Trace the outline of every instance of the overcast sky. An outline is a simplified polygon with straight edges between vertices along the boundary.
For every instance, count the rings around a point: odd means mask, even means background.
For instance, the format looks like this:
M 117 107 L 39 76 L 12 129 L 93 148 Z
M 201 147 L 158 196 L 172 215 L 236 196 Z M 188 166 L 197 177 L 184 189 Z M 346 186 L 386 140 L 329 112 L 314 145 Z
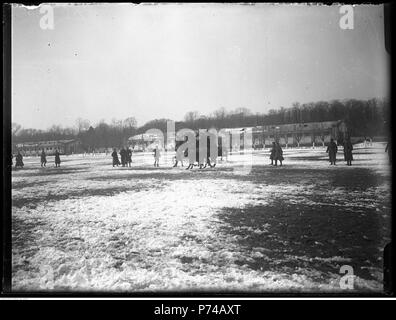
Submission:
M 54 124 L 74 125 L 77 117 L 89 119 L 93 124 L 102 119 L 109 121 L 113 118 L 122 119 L 132 116 L 136 117 L 139 126 L 154 118 L 182 119 L 187 111 L 197 110 L 204 115 L 222 107 L 230 110 L 241 107 L 248 108 L 255 112 L 267 112 L 270 108 L 288 107 L 294 102 L 307 102 L 332 99 L 384 97 L 388 96 L 389 70 L 389 57 L 384 49 L 383 6 L 355 6 L 354 11 L 354 30 L 342 30 L 339 26 L 339 6 L 274 5 L 266 4 L 251 5 L 223 4 L 146 5 L 108 4 L 104 5 L 63 5 L 54 7 L 54 30 L 41 30 L 39 22 L 42 15 L 37 8 L 13 7 L 12 64 L 12 120 L 24 126 L 44 129 Z

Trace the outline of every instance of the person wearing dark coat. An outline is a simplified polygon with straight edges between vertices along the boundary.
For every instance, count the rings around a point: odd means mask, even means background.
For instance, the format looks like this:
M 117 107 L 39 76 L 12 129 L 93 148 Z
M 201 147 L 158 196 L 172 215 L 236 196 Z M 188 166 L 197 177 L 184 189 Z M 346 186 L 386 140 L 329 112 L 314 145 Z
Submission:
M 194 163 L 195 163 L 195 159 L 196 157 L 193 159 L 192 160 L 193 156 L 190 156 L 194 153 L 190 150 L 187 149 L 184 151 L 184 155 L 187 159 L 188 158 L 189 163 L 186 169 L 186 170 L 193 169 Z
M 349 138 L 345 140 L 344 147 L 344 159 L 347 163 L 348 166 L 351 166 L 352 164 L 353 156 L 352 154 L 353 146 L 350 139 Z
M 275 147 L 275 155 L 274 153 L 275 166 L 277 166 L 277 162 L 279 159 L 280 165 L 281 166 L 282 166 L 282 162 L 284 159 L 283 155 L 283 151 L 279 143 L 280 142 L 276 142 Z
M 220 157 L 220 161 L 223 161 L 223 151 L 222 144 L 222 140 L 219 136 L 218 141 L 218 157 Z
M 389 162 L 392 162 L 392 155 L 391 142 L 388 142 L 385 149 L 385 152 L 389 152 L 388 153 Z
M 24 167 L 23 158 L 22 154 L 18 151 L 17 155 L 16 156 L 16 161 L 15 168 L 21 167 L 22 168 Z
M 115 148 L 114 148 L 112 153 L 111 155 L 113 159 L 113 167 L 116 166 L 118 167 L 120 163 L 119 161 L 118 154 Z
M 126 151 L 127 163 L 128 166 L 131 167 L 132 159 L 132 151 L 129 147 Z
M 328 146 L 326 151 L 329 155 L 329 160 L 331 165 L 336 165 L 336 154 L 338 150 L 337 144 L 335 143 L 333 138 L 331 138 L 330 144 Z
M 207 149 L 206 162 L 204 168 L 206 168 L 208 164 L 210 168 L 214 168 L 216 165 L 216 157 L 215 159 L 211 159 L 210 151 L 211 145 L 210 138 L 208 135 L 207 140 Z M 218 156 L 218 145 L 216 142 L 215 146 L 217 151 L 216 156 Z
M 55 165 L 56 167 L 60 167 L 61 160 L 60 159 L 60 154 L 58 150 L 56 150 L 55 153 Z
M 187 153 L 189 163 L 186 169 L 186 170 L 193 169 L 194 166 L 197 161 L 199 167 L 199 135 L 197 134 L 195 138 L 196 147 L 195 152 L 195 158 L 193 152 L 194 151 L 187 149 Z
M 126 162 L 127 158 L 126 160 L 127 156 L 127 153 L 125 149 L 126 148 L 122 148 L 119 153 L 120 153 L 121 160 L 121 164 L 124 168 L 125 167 L 127 160 Z
M 41 167 L 46 167 L 47 160 L 46 159 L 46 155 L 44 149 L 42 149 L 41 158 Z
M 199 143 L 200 139 L 199 133 L 196 139 L 196 160 L 198 163 L 199 170 L 200 169 L 202 169 L 204 165 L 204 158 L 205 160 L 204 149 L 202 145 L 200 149 L 200 147 Z
M 274 142 L 272 142 L 272 148 L 270 154 L 271 165 L 275 164 L 273 163 L 275 159 L 276 151 L 276 143 Z

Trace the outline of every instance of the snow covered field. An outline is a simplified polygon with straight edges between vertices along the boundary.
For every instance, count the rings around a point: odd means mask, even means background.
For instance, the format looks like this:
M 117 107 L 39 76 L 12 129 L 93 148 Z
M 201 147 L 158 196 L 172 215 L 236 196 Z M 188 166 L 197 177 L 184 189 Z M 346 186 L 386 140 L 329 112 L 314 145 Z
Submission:
M 159 168 L 154 168 L 152 154 L 134 154 L 132 168 L 112 168 L 110 154 L 62 156 L 61 168 L 55 168 L 53 157 L 48 157 L 48 168 L 40 169 L 39 158 L 24 158 L 25 168 L 12 171 L 12 264 L 13 268 L 12 279 L 13 290 L 30 291 L 163 291 L 247 291 L 251 292 L 320 291 L 340 291 L 340 266 L 349 264 L 354 270 L 354 291 L 382 291 L 382 251 L 385 244 L 390 241 L 390 170 L 383 144 L 375 144 L 371 147 L 355 149 L 353 167 L 347 167 L 339 151 L 337 166 L 330 166 L 324 149 L 284 149 L 284 167 L 269 166 L 269 150 L 255 152 L 252 158 L 253 165 L 251 171 L 246 173 L 241 166 L 248 156 L 232 154 L 227 162 L 220 162 L 212 169 L 186 171 L 184 167 L 171 168 L 171 156 L 161 159 Z

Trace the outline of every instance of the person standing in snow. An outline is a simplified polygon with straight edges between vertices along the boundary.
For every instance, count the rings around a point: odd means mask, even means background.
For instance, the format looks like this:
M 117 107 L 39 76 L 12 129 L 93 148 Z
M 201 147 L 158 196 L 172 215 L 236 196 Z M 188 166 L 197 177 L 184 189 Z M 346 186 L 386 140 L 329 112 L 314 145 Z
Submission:
M 24 167 L 23 158 L 22 154 L 21 154 L 19 150 L 16 156 L 16 161 L 15 168 L 21 167 L 22 168 Z
M 115 148 L 114 148 L 112 153 L 111 155 L 113 159 L 113 167 L 116 166 L 118 167 L 120 163 L 119 161 L 118 154 Z
M 274 142 L 272 142 L 272 148 L 270 152 L 270 155 L 271 165 L 275 164 L 272 162 L 275 160 L 276 154 L 276 143 Z
M 127 148 L 126 155 L 127 160 L 127 164 L 130 168 L 131 167 L 132 159 L 132 150 L 129 148 Z
M 280 165 L 281 167 L 282 165 L 282 161 L 284 160 L 282 147 L 281 146 L 279 142 L 276 142 L 275 147 L 275 153 L 274 157 L 275 161 L 275 166 L 277 166 L 277 162 L 279 159 Z
M 55 165 L 56 167 L 60 167 L 61 160 L 60 159 L 60 154 L 58 150 L 59 149 L 56 149 L 55 154 Z
M 206 162 L 204 168 L 206 168 L 208 164 L 210 168 L 214 168 L 216 165 L 216 157 L 213 160 L 210 156 L 212 155 L 210 153 L 211 143 L 209 135 L 207 138 L 207 147 Z M 217 153 L 216 151 L 216 156 L 218 155 L 218 143 L 216 143 L 215 146 Z
M 335 143 L 333 138 L 331 138 L 330 143 L 328 146 L 326 151 L 329 155 L 329 160 L 331 165 L 336 165 L 336 154 L 338 150 L 337 144 Z
M 352 164 L 353 156 L 352 154 L 353 146 L 349 137 L 345 140 L 344 147 L 344 159 L 347 163 L 348 166 L 351 166 Z
M 181 162 L 181 166 L 183 167 L 183 156 L 185 155 L 180 152 L 178 152 L 178 148 L 186 141 L 187 141 L 187 137 L 184 141 L 176 141 L 175 149 L 176 153 L 174 159 L 174 163 L 173 167 L 177 167 L 178 163 Z M 185 153 L 187 150 L 184 151 L 184 152 Z
M 41 158 L 41 167 L 46 167 L 47 160 L 46 159 L 46 154 L 44 150 L 45 149 L 42 149 Z
M 160 151 L 158 146 L 156 146 L 154 150 L 154 157 L 155 161 L 154 162 L 154 167 L 159 167 Z
M 127 156 L 125 148 L 124 147 L 120 150 L 121 164 L 124 168 L 126 164 L 126 156 Z

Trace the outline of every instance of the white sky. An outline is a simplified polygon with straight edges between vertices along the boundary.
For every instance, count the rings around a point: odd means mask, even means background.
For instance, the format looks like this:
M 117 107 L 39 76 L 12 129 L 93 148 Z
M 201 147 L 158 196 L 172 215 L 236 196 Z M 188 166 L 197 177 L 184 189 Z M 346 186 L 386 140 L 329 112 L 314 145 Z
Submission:
M 13 7 L 12 64 L 12 121 L 20 123 L 23 127 L 46 128 L 54 124 L 74 125 L 77 117 L 88 118 L 93 124 L 101 119 L 136 117 L 139 125 L 156 118 L 182 119 L 187 111 L 197 110 L 205 115 L 222 106 L 229 110 L 245 106 L 255 112 L 267 112 L 270 108 L 289 107 L 294 101 L 303 102 L 334 99 L 388 97 L 389 73 L 389 57 L 384 49 L 383 6 L 356 6 L 354 10 L 354 30 L 342 30 L 339 26 L 339 6 L 205 4 L 161 5 L 103 4 L 99 5 L 62 5 L 54 7 L 54 30 L 41 30 L 39 23 L 41 16 L 39 9 L 30 10 L 17 6 Z

